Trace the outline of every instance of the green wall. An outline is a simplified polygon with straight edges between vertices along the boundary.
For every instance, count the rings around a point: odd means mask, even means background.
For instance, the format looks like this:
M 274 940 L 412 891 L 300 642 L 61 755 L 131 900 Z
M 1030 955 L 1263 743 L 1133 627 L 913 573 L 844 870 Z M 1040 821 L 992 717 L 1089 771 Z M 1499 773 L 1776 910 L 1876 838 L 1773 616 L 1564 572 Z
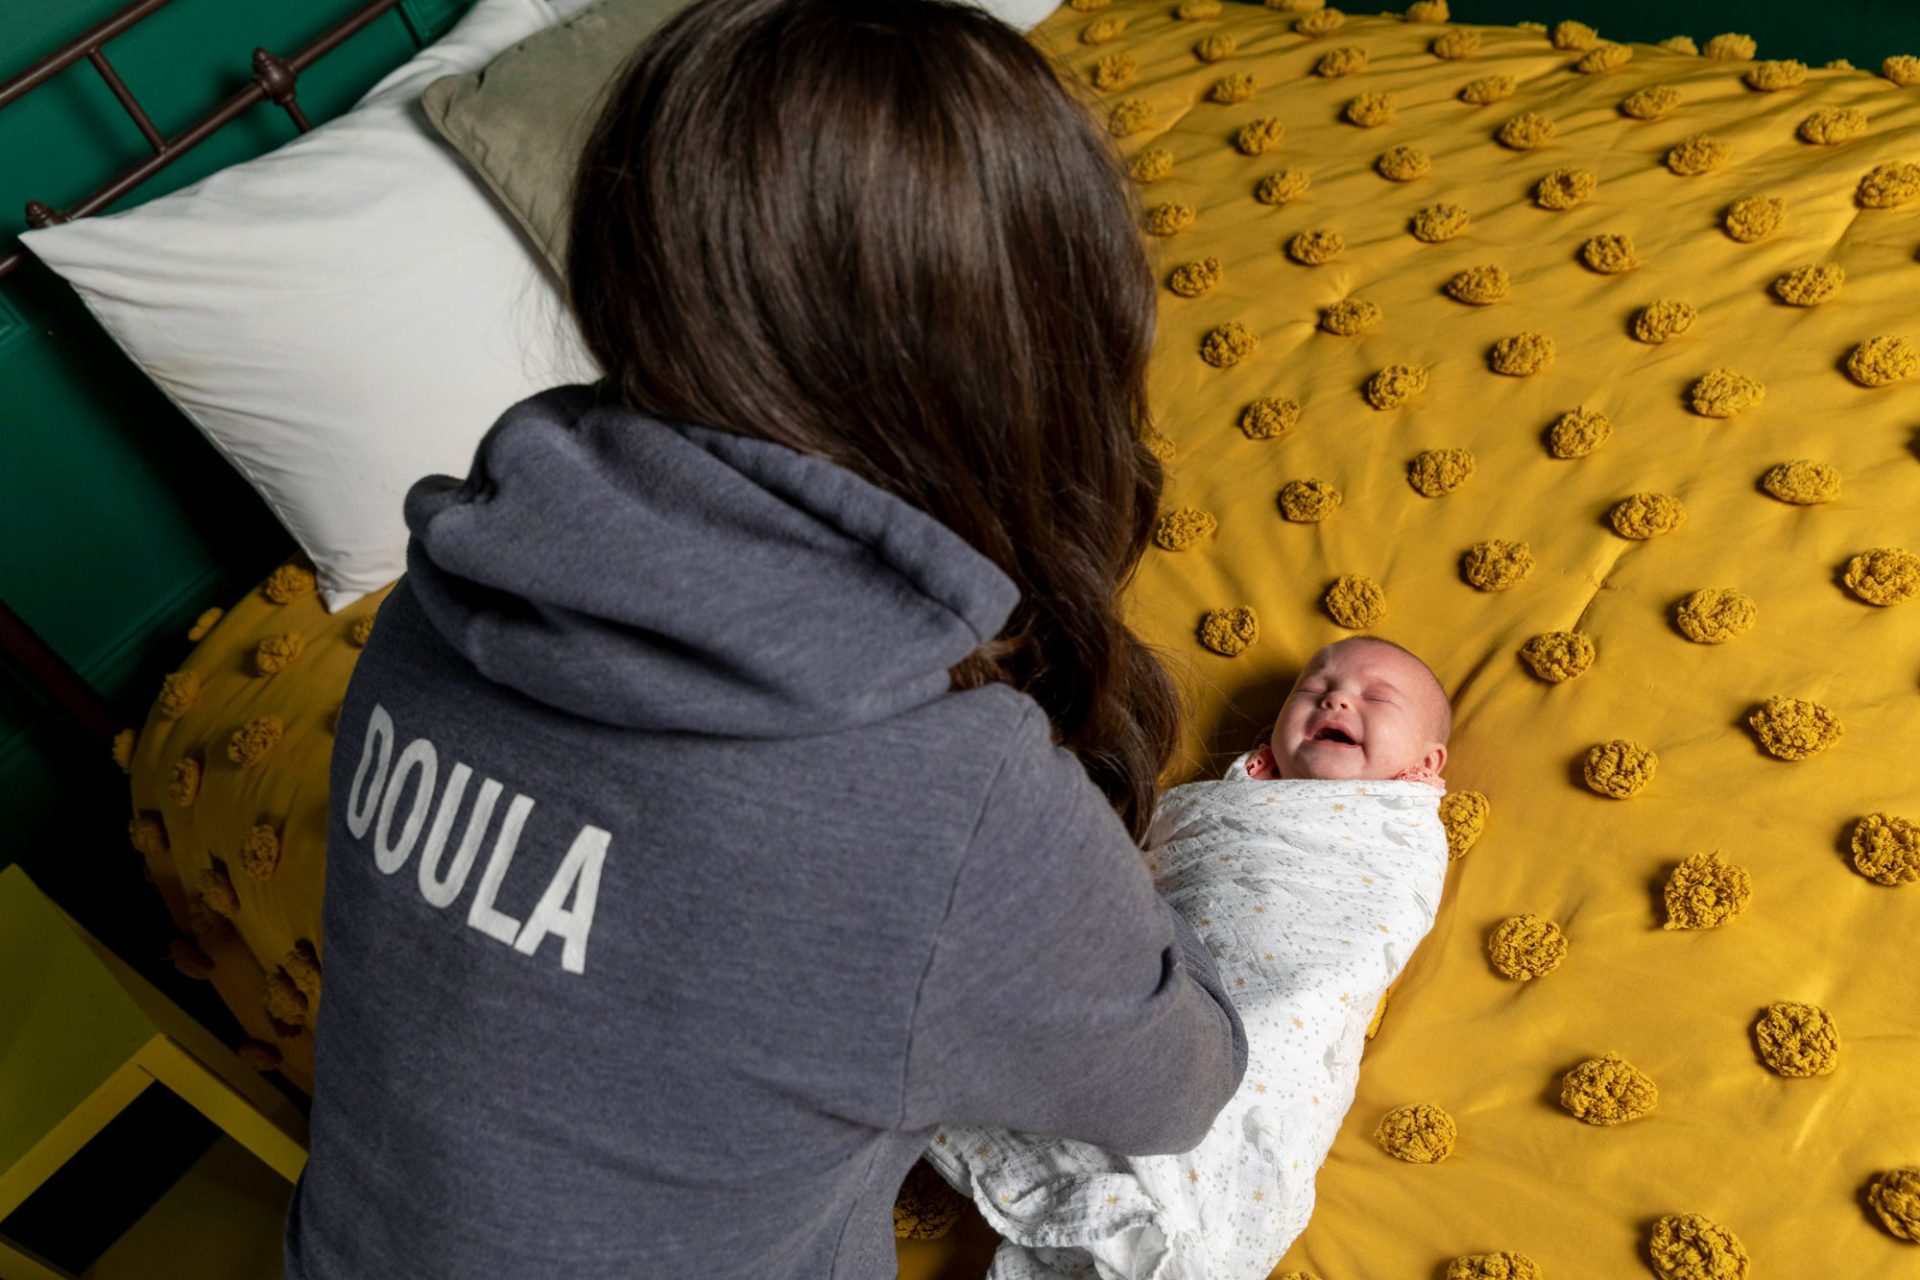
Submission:
M 292 550 L 292 541 L 247 486 L 97 325 L 72 291 L 39 263 L 31 261 L 0 285 L 0 596 L 106 696 L 125 725 L 139 726 L 161 675 L 186 652 L 185 630 L 201 609 L 230 603 Z M 121 949 L 149 953 L 168 930 L 125 839 L 125 780 L 94 744 L 75 735 L 12 671 L 0 669 L 0 811 L 6 819 L 0 866 L 17 861 L 51 894 Z M 105 46 L 105 53 L 164 135 L 175 135 L 247 84 L 256 44 L 287 58 L 359 7 L 356 0 L 176 0 Z M 0 227 L 11 250 L 29 199 L 66 208 L 151 153 L 95 69 L 83 60 L 0 112 Z M 315 125 L 343 111 L 384 74 L 446 29 L 470 0 L 407 0 L 326 55 L 298 79 L 297 99 Z M 106 210 L 117 213 L 295 138 L 284 111 L 262 102 Z M 17 0 L 0 8 L 0 78 L 113 14 L 126 0 Z

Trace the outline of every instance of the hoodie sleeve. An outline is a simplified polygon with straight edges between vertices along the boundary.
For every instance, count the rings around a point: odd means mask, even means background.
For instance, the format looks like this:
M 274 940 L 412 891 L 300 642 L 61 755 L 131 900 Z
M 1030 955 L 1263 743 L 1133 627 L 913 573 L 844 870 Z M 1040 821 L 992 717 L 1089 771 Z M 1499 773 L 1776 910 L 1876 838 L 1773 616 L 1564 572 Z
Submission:
M 1156 894 L 1151 874 L 1115 811 L 1072 753 L 1054 745 L 1037 704 L 1020 720 L 957 874 L 911 1020 L 901 1128 L 966 1122 L 1081 1139 L 1122 1155 L 1172 1153 L 1197 1145 L 1246 1072 L 1247 1043 L 1242 1023 L 1225 993 L 1212 957 L 1187 923 Z

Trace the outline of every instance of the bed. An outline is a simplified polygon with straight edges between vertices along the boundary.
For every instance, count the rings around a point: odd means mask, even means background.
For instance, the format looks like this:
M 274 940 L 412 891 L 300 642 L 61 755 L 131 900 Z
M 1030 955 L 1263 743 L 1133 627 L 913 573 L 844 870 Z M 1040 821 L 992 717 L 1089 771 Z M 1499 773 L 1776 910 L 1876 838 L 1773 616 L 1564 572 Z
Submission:
M 1318 1212 L 1277 1269 L 1326 1279 L 1463 1274 L 1603 1275 L 1897 1275 L 1920 1264 L 1920 1121 L 1910 1097 L 1920 1057 L 1909 942 L 1920 919 L 1920 536 L 1920 60 L 1895 54 L 1880 68 L 1812 67 L 1760 52 L 1741 34 L 1624 45 L 1577 21 L 1495 27 L 1452 22 L 1441 0 L 1370 16 L 1289 0 L 1267 7 L 1202 0 L 1073 0 L 1029 33 L 1080 86 L 1128 162 L 1163 291 L 1151 390 L 1168 478 L 1157 542 L 1126 595 L 1129 621 L 1169 657 L 1192 711 L 1169 784 L 1212 774 L 1259 735 L 1306 656 L 1343 634 L 1382 633 L 1426 657 L 1455 699 L 1449 802 L 1455 858 L 1436 926 L 1375 1018 L 1358 1094 L 1318 1182 Z M 385 589 L 377 537 L 347 575 L 332 554 L 295 559 L 198 633 L 122 756 L 131 772 L 130 834 L 180 931 L 176 962 L 211 981 L 251 1034 L 252 1059 L 310 1087 L 310 1021 L 324 990 L 319 910 L 331 717 Z M 937 1186 L 911 1180 L 898 1220 L 905 1274 L 982 1274 L 992 1239 Z M 508 207 L 509 239 L 551 252 L 536 208 Z M 511 207 L 513 183 L 482 171 L 492 197 Z M 1423 1141 L 1389 1155 L 1411 1115 Z

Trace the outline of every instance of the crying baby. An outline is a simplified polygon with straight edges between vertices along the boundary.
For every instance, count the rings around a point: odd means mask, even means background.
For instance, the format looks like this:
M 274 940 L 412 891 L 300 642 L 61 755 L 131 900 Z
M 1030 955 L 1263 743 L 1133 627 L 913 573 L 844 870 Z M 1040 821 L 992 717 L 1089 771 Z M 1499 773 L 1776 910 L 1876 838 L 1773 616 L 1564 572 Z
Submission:
M 1359 636 L 1340 641 L 1321 649 L 1295 684 L 1276 717 L 1269 739 L 1245 758 L 1245 772 L 1255 779 L 1395 779 L 1423 781 L 1440 787 L 1451 728 L 1451 706 L 1444 689 L 1427 665 L 1409 650 L 1376 637 Z
M 1160 892 L 1207 946 L 1247 1033 L 1249 1052 L 1244 1080 L 1197 1147 L 1175 1154 L 1123 1155 L 1071 1138 L 954 1125 L 943 1128 L 925 1150 L 928 1161 L 973 1203 L 1001 1236 L 990 1280 L 1096 1276 L 1108 1280 L 1264 1280 L 1306 1225 L 1315 1200 L 1314 1181 L 1353 1098 L 1372 1014 L 1433 924 L 1450 856 L 1439 812 L 1452 715 L 1445 689 L 1418 656 L 1382 638 L 1357 635 L 1320 649 L 1295 682 L 1263 744 L 1237 757 L 1220 779 L 1173 786 L 1159 798 L 1144 850 Z

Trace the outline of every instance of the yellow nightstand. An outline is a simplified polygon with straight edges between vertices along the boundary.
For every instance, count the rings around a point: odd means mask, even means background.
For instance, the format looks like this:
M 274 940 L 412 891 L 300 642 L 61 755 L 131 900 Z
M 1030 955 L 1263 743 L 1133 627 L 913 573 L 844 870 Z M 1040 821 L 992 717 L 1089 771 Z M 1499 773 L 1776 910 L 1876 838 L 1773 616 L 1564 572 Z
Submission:
M 10 1213 L 143 1091 L 156 1082 L 171 1090 L 290 1183 L 297 1179 L 306 1159 L 306 1120 L 292 1104 L 144 978 L 102 947 L 35 887 L 18 865 L 0 873 L 0 1074 L 0 1219 Z M 67 1274 L 0 1238 L 0 1274 L 10 1280 L 72 1280 Z

